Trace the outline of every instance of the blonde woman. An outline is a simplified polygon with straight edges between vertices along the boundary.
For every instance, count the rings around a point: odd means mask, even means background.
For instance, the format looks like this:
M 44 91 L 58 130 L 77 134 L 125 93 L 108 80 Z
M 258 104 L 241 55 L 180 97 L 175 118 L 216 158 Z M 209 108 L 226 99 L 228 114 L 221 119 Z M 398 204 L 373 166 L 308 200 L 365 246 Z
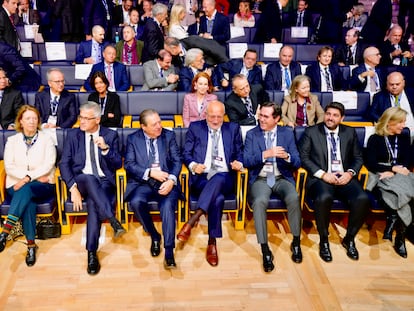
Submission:
M 182 25 L 182 21 L 183 21 L 186 15 L 186 11 L 184 6 L 181 4 L 174 4 L 172 7 L 170 14 L 169 29 L 168 29 L 170 37 L 174 37 L 180 40 L 189 36 L 186 30 Z

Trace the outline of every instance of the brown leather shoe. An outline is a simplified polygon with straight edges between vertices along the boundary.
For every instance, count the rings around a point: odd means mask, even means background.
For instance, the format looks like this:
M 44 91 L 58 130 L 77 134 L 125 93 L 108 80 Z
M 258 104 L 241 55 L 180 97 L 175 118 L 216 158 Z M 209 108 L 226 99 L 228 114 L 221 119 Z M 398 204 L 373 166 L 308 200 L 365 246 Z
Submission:
M 218 255 L 217 251 L 216 244 L 208 244 L 206 254 L 206 259 L 208 263 L 212 266 L 217 266 L 218 264 Z
M 191 234 L 191 232 L 192 226 L 187 223 L 184 224 L 184 225 L 177 235 L 177 238 L 179 241 L 186 242 L 189 238 Z

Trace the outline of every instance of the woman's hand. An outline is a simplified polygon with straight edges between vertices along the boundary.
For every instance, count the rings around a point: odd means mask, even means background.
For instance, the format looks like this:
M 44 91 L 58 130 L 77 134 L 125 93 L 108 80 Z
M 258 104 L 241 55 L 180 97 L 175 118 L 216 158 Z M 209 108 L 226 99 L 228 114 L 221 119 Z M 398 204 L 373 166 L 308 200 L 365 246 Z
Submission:
M 392 167 L 392 172 L 402 174 L 407 176 L 408 175 L 410 171 L 405 167 L 401 165 L 396 165 Z
M 386 172 L 379 173 L 379 178 L 380 180 L 392 177 L 394 176 L 394 173 L 390 171 L 384 171 Z
M 43 175 L 45 176 L 42 176 L 38 178 L 37 177 L 37 181 L 41 182 L 42 183 L 48 183 L 49 181 L 49 176 L 47 175 Z

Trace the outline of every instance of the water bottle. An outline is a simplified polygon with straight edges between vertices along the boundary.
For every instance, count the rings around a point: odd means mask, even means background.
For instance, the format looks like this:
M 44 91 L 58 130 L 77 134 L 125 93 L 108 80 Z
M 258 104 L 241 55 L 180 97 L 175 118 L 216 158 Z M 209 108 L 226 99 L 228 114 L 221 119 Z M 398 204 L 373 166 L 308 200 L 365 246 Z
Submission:
M 403 57 L 401 61 L 401 66 L 407 66 L 408 64 L 407 65 L 408 62 L 406 57 Z
M 115 43 L 118 43 L 120 38 L 119 39 L 119 34 L 117 30 L 115 33 Z

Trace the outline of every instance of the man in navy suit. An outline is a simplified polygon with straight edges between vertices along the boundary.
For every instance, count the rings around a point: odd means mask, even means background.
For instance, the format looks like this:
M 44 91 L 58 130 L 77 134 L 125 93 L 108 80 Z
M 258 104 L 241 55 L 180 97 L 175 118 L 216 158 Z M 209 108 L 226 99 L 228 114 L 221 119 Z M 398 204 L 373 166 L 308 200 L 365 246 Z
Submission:
M 191 218 L 183 227 L 177 235 L 178 240 L 183 242 L 187 241 L 190 236 L 192 228 L 199 219 L 202 214 L 208 214 L 208 231 L 209 237 L 206 255 L 207 262 L 213 266 L 218 266 L 218 255 L 216 245 L 216 238 L 222 237 L 222 232 L 221 219 L 225 196 L 233 191 L 235 179 L 235 172 L 243 169 L 242 158 L 242 140 L 240 128 L 237 124 L 230 122 L 223 123 L 225 112 L 225 108 L 222 102 L 217 101 L 213 101 L 208 104 L 206 111 L 206 120 L 192 122 L 187 132 L 183 154 L 184 162 L 191 172 L 190 181 L 190 190 L 192 194 L 198 197 L 197 208 Z
M 364 50 L 363 58 L 364 56 L 364 63 L 353 69 L 352 73 L 352 77 L 350 80 L 350 89 L 354 91 L 361 92 L 372 92 L 374 93 L 379 91 L 383 88 L 384 84 L 384 75 L 382 72 L 381 68 L 378 67 L 381 57 L 379 50 L 375 47 L 369 47 Z
M 343 76 L 337 64 L 332 64 L 332 59 L 334 50 L 330 46 L 326 46 L 321 48 L 318 52 L 317 58 L 317 62 L 310 65 L 306 68 L 306 74 L 311 80 L 311 92 L 329 92 L 342 90 L 344 82 L 343 81 Z
M 363 58 L 364 46 L 359 40 L 359 31 L 355 28 L 350 28 L 347 32 L 345 36 L 345 44 L 341 44 L 335 49 L 335 53 L 333 62 L 338 64 L 340 66 L 346 66 L 359 64 L 363 63 Z
M 295 182 L 293 176 L 293 172 L 300 167 L 299 153 L 296 147 L 294 136 L 292 130 L 287 127 L 281 127 L 277 126 L 281 116 L 281 106 L 271 102 L 266 102 L 261 105 L 259 113 L 259 125 L 247 132 L 245 143 L 244 156 L 244 164 L 249 170 L 249 200 L 253 209 L 257 240 L 261 246 L 263 258 L 263 267 L 265 272 L 271 272 L 274 268 L 273 259 L 273 255 L 268 245 L 267 219 L 266 212 L 271 195 L 276 194 L 285 202 L 288 212 L 288 220 L 293 237 L 293 241 L 291 245 L 292 256 L 292 260 L 297 263 L 302 262 L 302 254 L 300 246 L 301 216 L 300 200 L 295 188 Z
M 46 89 L 41 92 L 36 93 L 35 98 L 35 106 L 39 111 L 41 118 L 42 128 L 71 128 L 77 121 L 78 110 L 74 94 L 64 89 L 65 83 L 64 75 L 59 68 L 52 68 L 47 71 L 47 78 L 49 89 Z
M 88 1 L 84 1 L 83 14 L 83 23 L 86 40 L 91 39 L 91 35 L 92 27 L 96 25 L 100 25 L 104 28 L 107 40 L 110 40 L 112 33 L 112 24 L 113 2 L 110 0 L 90 0 Z
M 107 45 L 103 51 L 103 61 L 99 63 L 93 65 L 89 77 L 85 80 L 84 86 L 87 91 L 92 91 L 93 89 L 89 83 L 90 79 L 95 72 L 99 71 L 104 72 L 108 80 L 109 84 L 108 90 L 115 92 L 116 91 L 126 91 L 130 88 L 130 84 L 125 65 L 119 62 L 115 61 L 116 56 L 116 52 L 115 48 L 111 45 Z
M 103 58 L 102 55 L 103 50 L 108 43 L 109 42 L 104 42 L 105 32 L 104 28 L 96 24 L 92 29 L 92 36 L 90 40 L 82 41 L 79 46 L 75 59 L 76 63 L 95 64 L 101 62 Z
M 82 210 L 82 197 L 87 201 L 87 233 L 86 248 L 88 252 L 88 259 L 87 272 L 92 275 L 99 273 L 100 267 L 97 252 L 102 221 L 108 219 L 114 230 L 114 237 L 118 238 L 126 232 L 120 223 L 114 216 L 115 182 L 115 171 L 122 166 L 122 160 L 119 151 L 118 134 L 114 131 L 99 125 L 101 113 L 100 105 L 94 102 L 86 102 L 80 106 L 80 128 L 70 130 L 67 134 L 60 164 L 61 175 L 69 190 L 74 212 Z
M 128 181 L 124 199 L 129 201 L 132 209 L 137 217 L 141 222 L 145 231 L 151 236 L 151 245 L 150 252 L 153 257 L 160 255 L 160 245 L 161 237 L 154 225 L 150 213 L 149 201 L 157 201 L 161 215 L 164 241 L 165 255 L 164 265 L 165 269 L 172 269 L 177 267 L 174 259 L 175 235 L 175 212 L 180 191 L 178 179 L 182 164 L 180 155 L 174 132 L 162 128 L 160 116 L 155 110 L 147 109 L 140 114 L 141 129 L 128 136 L 125 159 L 125 167 L 128 177 Z
M 0 6 L 0 41 L 8 44 L 13 47 L 17 50 L 20 50 L 20 42 L 17 33 L 15 25 L 11 21 L 12 15 L 16 13 L 18 2 L 17 0 L 2 0 L 2 6 Z
M 164 41 L 163 22 L 168 18 L 168 13 L 167 6 L 161 3 L 157 3 L 153 6 L 152 11 L 153 17 L 147 19 L 143 32 L 142 40 L 144 43 L 144 48 L 142 54 L 142 63 L 156 58 L 158 53 L 164 46 Z
M 300 27 L 312 27 L 313 25 L 312 16 L 311 11 L 307 10 L 308 6 L 307 0 L 299 0 L 297 6 L 297 10 L 294 10 L 290 12 L 288 16 L 288 20 L 286 24 L 289 26 Z
M 413 59 L 414 55 L 410 50 L 410 46 L 405 42 L 402 41 L 403 29 L 398 25 L 394 25 L 389 32 L 388 39 L 383 42 L 379 47 L 381 54 L 381 65 L 386 66 L 407 66 L 407 63 L 411 64 Z
M 368 114 L 369 119 L 374 122 L 377 122 L 385 110 L 390 107 L 398 106 L 407 111 L 406 126 L 410 128 L 412 133 L 414 126 L 414 120 L 413 116 L 414 108 L 414 90 L 410 89 L 405 90 L 405 80 L 403 75 L 399 72 L 393 72 L 388 75 L 386 83 L 386 89 L 374 95 L 372 102 L 372 104 L 369 109 Z
M 317 228 L 320 238 L 320 257 L 326 262 L 333 261 L 328 240 L 329 232 L 330 212 L 334 198 L 338 198 L 348 206 L 350 211 L 348 225 L 346 234 L 342 241 L 342 245 L 347 251 L 347 257 L 357 261 L 359 257 L 354 238 L 363 224 L 370 205 L 370 200 L 362 188 L 356 177 L 363 163 L 363 159 L 355 129 L 351 127 L 340 124 L 343 120 L 345 108 L 341 103 L 331 102 L 325 108 L 324 122 L 307 128 L 298 144 L 302 165 L 308 172 L 306 186 L 307 196 L 312 197 Z
M 243 59 L 233 59 L 227 62 L 219 64 L 216 68 L 215 72 L 216 80 L 221 82 L 221 86 L 225 89 L 231 89 L 231 82 L 233 78 L 236 74 L 244 74 L 247 78 L 250 85 L 257 84 L 262 84 L 263 80 L 262 72 L 261 68 L 257 63 L 257 54 L 256 50 L 252 49 L 247 49 L 244 54 Z M 228 73 L 228 78 L 225 78 L 224 73 Z
M 203 0 L 203 10 L 206 14 L 202 16 L 201 15 L 200 20 L 199 35 L 205 38 L 209 39 L 213 39 L 222 45 L 225 45 L 230 38 L 230 25 L 228 17 L 220 13 L 216 9 L 216 4 L 215 0 Z
M 292 47 L 288 45 L 284 45 L 280 50 L 279 55 L 279 61 L 271 63 L 267 66 L 266 73 L 264 81 L 265 89 L 268 90 L 273 90 L 284 91 L 289 90 L 291 83 L 296 76 L 301 74 L 301 69 L 300 64 L 292 60 L 294 55 L 294 51 Z

